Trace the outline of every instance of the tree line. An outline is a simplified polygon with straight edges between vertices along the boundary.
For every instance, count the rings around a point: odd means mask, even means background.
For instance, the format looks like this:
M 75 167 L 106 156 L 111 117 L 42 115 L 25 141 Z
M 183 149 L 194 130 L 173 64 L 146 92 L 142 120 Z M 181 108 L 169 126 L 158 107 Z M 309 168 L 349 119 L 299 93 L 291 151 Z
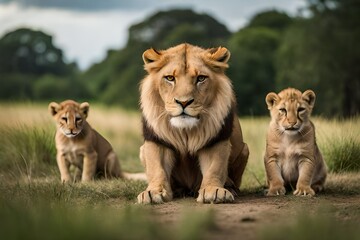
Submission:
M 75 63 L 65 63 L 62 50 L 54 46 L 50 35 L 29 29 L 18 29 L 3 36 L 0 40 L 0 99 L 5 100 L 29 99 L 34 100 L 61 100 L 68 98 L 114 104 L 127 108 L 138 108 L 138 85 L 145 74 L 141 57 L 143 51 L 150 47 L 164 49 L 185 42 L 204 47 L 226 46 L 231 52 L 230 67 L 226 73 L 232 79 L 238 102 L 238 114 L 244 116 L 268 115 L 264 99 L 267 93 L 271 91 L 277 92 L 286 87 L 295 87 L 301 90 L 312 89 L 317 93 L 315 112 L 323 116 L 350 117 L 358 114 L 360 110 L 360 0 L 308 0 L 308 7 L 294 17 L 290 17 L 286 13 L 275 10 L 265 11 L 254 15 L 247 25 L 233 33 L 211 16 L 194 12 L 190 10 L 176 10 L 162 11 L 129 28 L 129 37 L 125 47 L 117 50 L 108 50 L 105 60 L 95 64 L 85 71 L 80 71 Z

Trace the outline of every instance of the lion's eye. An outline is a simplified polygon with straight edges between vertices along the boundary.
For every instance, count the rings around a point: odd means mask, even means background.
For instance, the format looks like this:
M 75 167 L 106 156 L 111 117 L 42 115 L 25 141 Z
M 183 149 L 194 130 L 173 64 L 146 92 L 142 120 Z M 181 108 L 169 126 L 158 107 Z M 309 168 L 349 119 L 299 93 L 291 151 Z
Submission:
M 67 122 L 67 118 L 66 117 L 62 117 L 61 119 L 66 122 Z
M 76 122 L 83 120 L 79 117 L 77 117 L 75 118 Z
M 282 114 L 286 113 L 286 109 L 285 108 L 281 108 L 279 110 L 281 114 L 282 112 Z
M 306 110 L 304 109 L 306 108 L 300 107 L 298 108 L 298 112 L 302 112 Z
M 207 78 L 208 77 L 204 75 L 201 75 L 197 76 L 197 82 L 199 83 L 204 82 Z
M 167 81 L 172 82 L 175 80 L 175 77 L 171 75 L 168 75 L 164 77 Z

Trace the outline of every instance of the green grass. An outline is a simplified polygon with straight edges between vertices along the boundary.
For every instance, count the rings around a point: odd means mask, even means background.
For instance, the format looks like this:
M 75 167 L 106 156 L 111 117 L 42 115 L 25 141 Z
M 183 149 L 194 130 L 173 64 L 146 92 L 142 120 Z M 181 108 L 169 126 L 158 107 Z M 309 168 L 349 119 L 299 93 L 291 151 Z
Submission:
M 203 233 L 214 225 L 211 211 L 204 211 L 185 213 L 178 226 L 165 226 L 157 223 L 154 219 L 155 211 L 149 206 L 133 205 L 135 196 L 145 187 L 145 183 L 116 180 L 109 181 L 105 180 L 86 184 L 62 184 L 54 182 L 41 182 L 28 184 L 24 183 L 0 183 L 0 223 L 0 231 L 2 239 L 161 239 L 176 239 L 199 239 Z
M 307 211 L 302 210 L 302 212 L 297 214 L 294 222 L 290 217 L 287 224 L 280 226 L 273 226 L 263 229 L 259 235 L 259 239 L 268 240 L 309 240 L 318 239 L 337 240 L 342 239 L 351 240 L 355 240 L 359 239 L 360 231 L 357 221 L 347 221 L 339 218 L 337 211 L 328 207 L 325 207 L 318 209 L 312 214 Z M 360 215 L 360 207 L 352 209 L 352 214 Z

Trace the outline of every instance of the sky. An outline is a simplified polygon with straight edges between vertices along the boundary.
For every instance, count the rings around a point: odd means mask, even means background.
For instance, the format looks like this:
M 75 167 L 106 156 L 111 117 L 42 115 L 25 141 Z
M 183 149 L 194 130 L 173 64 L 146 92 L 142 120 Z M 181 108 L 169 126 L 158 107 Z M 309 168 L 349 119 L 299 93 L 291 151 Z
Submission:
M 255 14 L 262 11 L 274 9 L 284 11 L 290 15 L 296 15 L 299 8 L 306 6 L 306 0 L 0 0 L 0 38 L 6 33 L 21 27 L 27 27 L 44 32 L 53 36 L 55 46 L 63 50 L 66 61 L 78 63 L 79 67 L 83 70 L 104 59 L 109 49 L 119 49 L 124 47 L 128 38 L 128 29 L 131 25 L 141 22 L 158 11 L 179 8 L 188 8 L 200 13 L 207 13 L 226 26 L 230 31 L 235 32 L 244 26 L 251 18 Z

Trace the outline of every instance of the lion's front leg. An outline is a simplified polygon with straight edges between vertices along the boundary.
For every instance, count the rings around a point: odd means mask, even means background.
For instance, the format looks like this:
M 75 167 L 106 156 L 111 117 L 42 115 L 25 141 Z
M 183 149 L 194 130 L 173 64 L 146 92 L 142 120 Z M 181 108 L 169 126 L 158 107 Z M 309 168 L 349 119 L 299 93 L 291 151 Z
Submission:
M 70 165 L 70 162 L 67 160 L 62 152 L 58 150 L 56 158 L 57 158 L 57 162 L 61 177 L 61 182 L 66 183 L 72 182 L 71 181 L 71 177 L 69 169 Z
M 149 204 L 150 203 L 161 203 L 166 202 L 172 200 L 173 195 L 170 183 L 170 179 L 171 173 L 174 163 L 174 156 L 171 150 L 163 146 L 153 142 L 146 141 L 140 149 L 140 158 L 145 167 L 148 181 L 148 186 L 146 190 L 139 194 L 137 198 L 139 203 Z
M 223 203 L 230 202 L 234 201 L 234 197 L 231 192 L 225 189 L 224 186 L 227 178 L 228 164 L 231 148 L 230 141 L 223 141 L 210 148 L 203 149 L 199 153 L 199 162 L 203 178 L 199 192 L 197 202 L 204 203 Z
M 311 184 L 314 172 L 315 167 L 313 163 L 310 159 L 305 159 L 299 162 L 299 177 L 297 182 L 296 189 L 293 194 L 299 196 L 307 196 L 305 195 L 313 196 L 315 195 L 315 191 L 311 188 Z
M 83 161 L 83 165 L 82 179 L 82 182 L 92 181 L 95 176 L 97 165 L 98 155 L 94 150 L 93 152 L 87 153 L 85 153 Z
M 269 188 L 266 194 L 268 196 L 272 196 L 285 195 L 286 191 L 285 187 L 284 186 L 284 180 L 281 173 L 281 168 L 279 165 L 278 160 L 274 157 L 265 157 L 264 160 L 266 173 L 267 177 L 267 181 L 269 185 Z

